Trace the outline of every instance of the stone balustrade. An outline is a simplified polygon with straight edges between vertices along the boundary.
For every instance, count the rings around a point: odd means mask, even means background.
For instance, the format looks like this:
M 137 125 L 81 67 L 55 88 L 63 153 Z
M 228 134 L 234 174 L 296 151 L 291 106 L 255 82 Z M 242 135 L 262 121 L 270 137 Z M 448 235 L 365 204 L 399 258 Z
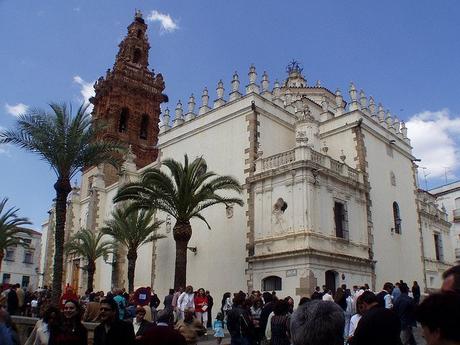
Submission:
M 346 164 L 336 160 L 328 156 L 314 150 L 310 147 L 306 146 L 299 146 L 294 149 L 264 158 L 260 156 L 256 161 L 256 173 L 260 173 L 274 169 L 299 161 L 309 161 L 319 166 L 321 170 L 326 169 L 334 173 L 357 182 L 363 182 L 363 173 L 350 167 Z

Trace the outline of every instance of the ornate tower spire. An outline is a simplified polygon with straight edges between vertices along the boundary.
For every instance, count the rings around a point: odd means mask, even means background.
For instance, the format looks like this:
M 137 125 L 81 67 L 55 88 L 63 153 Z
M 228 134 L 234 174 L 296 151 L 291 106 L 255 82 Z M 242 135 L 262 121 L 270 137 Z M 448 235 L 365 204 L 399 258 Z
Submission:
M 105 77 L 100 77 L 95 84 L 95 96 L 89 100 L 94 105 L 93 118 L 95 122 L 104 122 L 106 130 L 103 136 L 117 140 L 131 146 L 136 157 L 135 161 L 137 168 L 141 168 L 156 160 L 158 152 L 155 147 L 158 140 L 160 108 L 161 103 L 167 101 L 167 96 L 163 94 L 165 85 L 161 74 L 156 74 L 148 69 L 148 57 L 150 46 L 146 35 L 147 26 L 140 12 L 136 11 L 134 20 L 128 27 L 128 33 L 119 45 L 119 50 L 112 71 L 108 70 Z M 112 174 L 106 174 L 106 184 L 117 180 L 117 176 Z

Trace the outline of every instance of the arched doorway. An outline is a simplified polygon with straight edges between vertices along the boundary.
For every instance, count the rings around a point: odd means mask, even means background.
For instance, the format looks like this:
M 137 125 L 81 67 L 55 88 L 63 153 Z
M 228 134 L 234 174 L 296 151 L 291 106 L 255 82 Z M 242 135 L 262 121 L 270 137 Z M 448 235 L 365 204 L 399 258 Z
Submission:
M 325 284 L 327 289 L 331 290 L 333 294 L 335 293 L 337 281 L 338 274 L 337 272 L 332 270 L 329 270 L 325 272 Z

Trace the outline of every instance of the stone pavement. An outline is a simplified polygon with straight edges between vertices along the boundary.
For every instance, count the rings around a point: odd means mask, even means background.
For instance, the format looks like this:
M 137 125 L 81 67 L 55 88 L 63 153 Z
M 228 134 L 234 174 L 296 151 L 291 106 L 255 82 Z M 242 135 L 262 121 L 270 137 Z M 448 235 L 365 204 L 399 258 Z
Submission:
M 216 345 L 217 343 L 215 338 L 214 338 L 212 330 L 210 330 L 208 335 L 204 337 L 201 338 L 198 344 L 201 345 Z M 418 345 L 426 345 L 426 343 L 422 335 L 422 330 L 420 326 L 415 329 L 414 330 L 414 334 L 417 344 Z M 228 334 L 226 334 L 226 336 L 223 340 L 221 345 L 229 345 L 230 343 L 230 338 Z

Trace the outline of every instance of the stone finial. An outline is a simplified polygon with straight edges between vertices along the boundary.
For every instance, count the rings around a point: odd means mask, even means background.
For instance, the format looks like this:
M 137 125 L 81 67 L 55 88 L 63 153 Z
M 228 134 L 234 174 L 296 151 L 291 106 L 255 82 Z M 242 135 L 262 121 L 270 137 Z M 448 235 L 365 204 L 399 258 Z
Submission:
M 251 64 L 248 74 L 249 79 L 249 83 L 246 87 L 246 94 L 248 94 L 252 92 L 257 93 L 259 93 L 259 87 L 256 83 L 257 76 L 256 69 L 253 64 L 252 66 Z
M 400 130 L 402 134 L 404 139 L 408 138 L 407 137 L 407 131 L 408 133 L 406 125 L 404 121 L 403 120 L 400 124 Z
M 374 99 L 371 95 L 369 98 L 369 110 L 372 117 L 375 117 L 376 115 L 376 108 Z
M 335 109 L 336 113 L 336 116 L 339 116 L 343 114 L 343 97 L 341 92 L 340 89 L 337 89 L 335 93 L 335 99 L 336 105 Z
M 261 84 L 262 90 L 262 91 L 261 95 L 267 98 L 269 98 L 270 94 L 269 87 L 269 82 L 268 75 L 266 71 L 264 71 L 262 78 Z
M 255 83 L 257 76 L 256 69 L 254 65 L 251 65 L 248 73 L 249 81 L 250 85 L 251 84 Z
M 355 86 L 353 82 L 350 83 L 349 93 L 351 101 L 349 110 L 351 111 L 356 110 L 358 109 L 357 96 L 357 92 Z
M 196 106 L 195 98 L 193 94 L 190 95 L 188 102 L 187 113 L 185 119 L 187 121 L 194 119 L 196 116 L 195 112 L 194 114 L 195 104 Z
M 322 87 L 321 82 L 321 80 L 317 80 L 315 86 L 315 87 L 319 88 Z
M 344 152 L 342 148 L 341 153 L 340 159 L 344 164 L 346 159 L 346 154 L 345 156 Z
M 191 94 L 190 98 L 189 96 L 188 105 L 188 113 L 192 113 L 194 112 L 195 104 L 196 106 L 195 98 L 193 94 Z
M 201 98 L 202 100 L 202 104 L 199 109 L 199 115 L 203 115 L 205 113 L 210 110 L 209 103 L 209 96 L 207 87 L 205 87 L 202 94 Z
M 377 117 L 378 115 L 378 120 L 381 122 L 385 121 L 385 113 L 383 105 L 380 102 L 378 105 Z
M 275 80 L 274 85 L 272 92 L 272 101 L 279 106 L 283 106 L 283 102 L 281 98 L 281 92 L 280 85 L 278 81 L 279 80 Z
M 390 128 L 392 126 L 393 122 L 392 116 L 389 110 L 387 110 L 385 118 L 385 121 L 388 128 Z
M 168 108 L 166 108 L 163 115 L 162 122 L 160 128 L 160 132 L 164 132 L 170 129 L 170 112 Z
M 233 75 L 232 81 L 231 84 L 232 90 L 229 95 L 229 101 L 232 101 L 241 97 L 241 93 L 239 91 L 240 83 L 238 74 L 235 70 L 235 72 Z
M 124 155 L 123 158 L 124 160 L 121 167 L 121 172 L 124 173 L 130 172 L 134 172 L 137 170 L 135 162 L 136 158 L 137 158 L 132 149 L 132 145 L 129 145 L 128 149 Z
M 328 102 L 326 96 L 322 96 L 321 103 L 322 111 L 323 113 L 328 112 Z
M 219 99 L 223 98 L 224 90 L 222 79 L 221 81 L 220 79 L 217 85 L 216 91 L 218 99 Z
M 365 94 L 364 90 L 361 89 L 360 92 L 360 105 L 362 110 L 367 109 L 367 98 Z
M 239 88 L 240 84 L 239 77 L 237 71 L 235 71 L 233 75 L 231 84 L 232 90 L 232 92 L 239 91 Z
M 219 80 L 216 90 L 217 95 L 217 99 L 214 102 L 214 108 L 220 107 L 226 103 L 224 99 L 223 98 L 224 93 L 224 89 L 222 80 Z
M 176 107 L 175 112 L 175 118 L 173 123 L 173 127 L 175 127 L 183 123 L 184 121 L 183 114 L 183 110 L 181 101 L 179 100 Z
M 262 78 L 262 83 L 261 81 L 262 88 L 262 92 L 267 92 L 269 87 L 269 82 L 268 75 L 266 71 L 264 71 Z

